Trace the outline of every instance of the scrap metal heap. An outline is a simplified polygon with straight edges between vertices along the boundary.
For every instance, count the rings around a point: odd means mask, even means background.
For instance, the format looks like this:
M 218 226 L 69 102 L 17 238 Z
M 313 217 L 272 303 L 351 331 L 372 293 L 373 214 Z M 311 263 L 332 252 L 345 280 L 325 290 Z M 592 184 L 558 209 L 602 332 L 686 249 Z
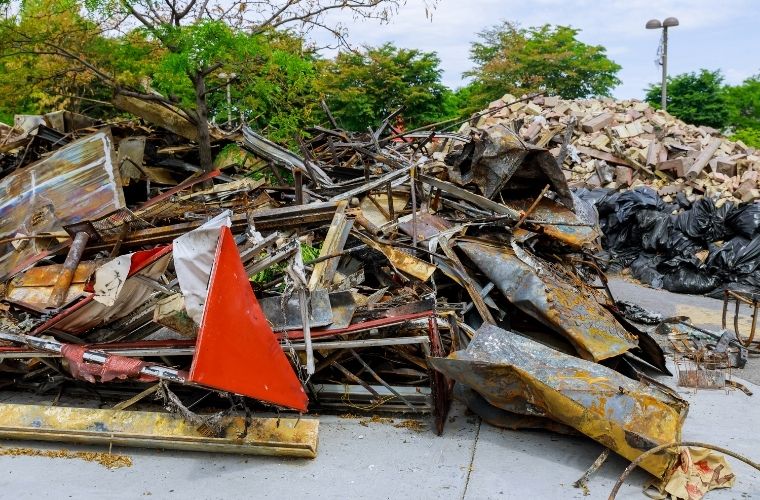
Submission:
M 197 149 L 182 136 L 183 125 L 142 109 L 150 103 L 131 103 L 130 110 L 146 121 L 102 124 L 68 112 L 17 119 L 18 128 L 3 131 L 0 187 L 0 270 L 4 345 L 0 347 L 5 387 L 51 395 L 85 390 L 106 398 L 131 398 L 117 406 L 120 410 L 154 391 L 172 412 L 194 425 L 191 435 L 233 438 L 247 432 L 252 409 L 277 407 L 298 410 L 433 413 L 436 431 L 442 433 L 452 391 L 488 422 L 512 428 L 537 427 L 584 434 L 630 460 L 659 445 L 679 441 L 688 403 L 644 374 L 649 371 L 668 373 L 663 352 L 649 336 L 622 318 L 594 256 L 600 239 L 595 209 L 570 191 L 560 165 L 568 150 L 569 136 L 551 128 L 529 144 L 505 122 L 477 120 L 501 111 L 496 106 L 477 116 L 458 133 L 428 130 L 405 132 L 393 128 L 393 114 L 378 129 L 360 135 L 333 128 L 314 128 L 296 140 L 298 154 L 246 128 L 228 135 L 215 130 L 216 171 L 204 172 L 196 166 Z M 658 478 L 670 478 L 680 454 L 672 448 L 647 457 L 641 465 Z M 17 435 L 31 436 L 28 412 L 16 414 Z M 221 414 L 200 411 L 222 407 Z

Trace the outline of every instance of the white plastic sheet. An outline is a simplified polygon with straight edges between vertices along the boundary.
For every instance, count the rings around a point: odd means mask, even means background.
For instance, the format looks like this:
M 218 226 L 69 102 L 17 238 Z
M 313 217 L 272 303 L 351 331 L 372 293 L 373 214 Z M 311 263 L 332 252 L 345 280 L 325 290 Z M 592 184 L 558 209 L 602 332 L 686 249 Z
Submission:
M 196 323 L 200 325 L 208 292 L 208 287 L 211 271 L 214 263 L 216 250 L 221 226 L 231 227 L 231 211 L 227 210 L 207 222 L 198 228 L 185 234 L 174 240 L 173 249 L 175 268 L 180 288 L 185 300 L 185 306 L 187 313 Z

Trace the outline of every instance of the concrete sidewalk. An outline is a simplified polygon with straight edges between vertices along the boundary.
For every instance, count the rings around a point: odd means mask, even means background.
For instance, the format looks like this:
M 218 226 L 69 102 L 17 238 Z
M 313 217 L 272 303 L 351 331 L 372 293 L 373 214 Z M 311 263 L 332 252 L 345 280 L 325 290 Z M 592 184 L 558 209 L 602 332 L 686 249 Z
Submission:
M 589 497 L 572 485 L 603 450 L 601 446 L 583 437 L 569 437 L 538 431 L 511 431 L 494 428 L 466 414 L 462 406 L 455 404 L 443 436 L 396 427 L 400 420 L 377 422 L 361 419 L 322 415 L 318 456 L 315 460 L 285 459 L 114 448 L 114 452 L 132 456 L 133 467 L 110 470 L 92 462 L 38 457 L 0 457 L 0 490 L 5 498 L 116 498 L 133 499 L 138 497 L 209 499 L 251 498 L 452 499 L 607 498 L 614 482 L 628 462 L 614 455 L 589 481 Z M 760 452 L 760 437 L 756 431 L 760 413 L 756 399 L 737 391 L 700 391 L 696 393 L 681 392 L 692 404 L 684 429 L 684 439 L 699 440 L 727 447 L 757 460 Z M 729 460 L 738 476 L 734 489 L 710 492 L 708 499 L 760 498 L 760 473 L 736 461 Z M 633 473 L 617 498 L 642 499 L 641 489 L 648 475 L 641 471 Z M 60 446 L 21 442 L 4 442 L 3 447 L 65 448 L 79 450 L 107 451 L 106 447 Z M 760 394 L 759 386 L 749 385 L 756 394 Z

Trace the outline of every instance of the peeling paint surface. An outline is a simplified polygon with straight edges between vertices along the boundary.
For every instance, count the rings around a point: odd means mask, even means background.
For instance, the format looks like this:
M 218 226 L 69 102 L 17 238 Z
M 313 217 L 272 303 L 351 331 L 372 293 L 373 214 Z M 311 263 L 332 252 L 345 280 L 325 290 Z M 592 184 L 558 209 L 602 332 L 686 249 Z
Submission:
M 680 440 L 682 425 L 688 410 L 688 403 L 669 390 L 645 380 L 635 381 L 607 367 L 564 354 L 518 334 L 490 325 L 483 325 L 466 350 L 453 353 L 447 358 L 431 358 L 431 362 L 436 370 L 473 389 L 494 406 L 522 415 L 546 417 L 575 429 L 632 461 L 643 452 L 658 445 Z M 642 462 L 642 467 L 656 476 L 662 477 L 678 455 L 669 451 L 653 455 Z

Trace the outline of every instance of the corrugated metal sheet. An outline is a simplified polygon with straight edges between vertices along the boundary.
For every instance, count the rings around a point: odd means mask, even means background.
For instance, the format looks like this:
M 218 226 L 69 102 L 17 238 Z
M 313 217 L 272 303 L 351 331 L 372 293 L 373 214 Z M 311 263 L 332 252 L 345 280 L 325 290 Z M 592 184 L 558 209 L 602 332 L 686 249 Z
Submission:
M 82 138 L 54 152 L 51 156 L 13 173 L 0 180 L 0 238 L 37 235 L 41 233 L 62 231 L 64 225 L 100 217 L 125 206 L 120 179 L 115 166 L 112 135 L 106 130 Z M 58 244 L 54 238 L 15 241 L 17 248 L 9 242 L 0 247 L 0 279 L 6 278 L 19 270 L 19 266 L 27 266 L 39 260 L 45 251 Z

